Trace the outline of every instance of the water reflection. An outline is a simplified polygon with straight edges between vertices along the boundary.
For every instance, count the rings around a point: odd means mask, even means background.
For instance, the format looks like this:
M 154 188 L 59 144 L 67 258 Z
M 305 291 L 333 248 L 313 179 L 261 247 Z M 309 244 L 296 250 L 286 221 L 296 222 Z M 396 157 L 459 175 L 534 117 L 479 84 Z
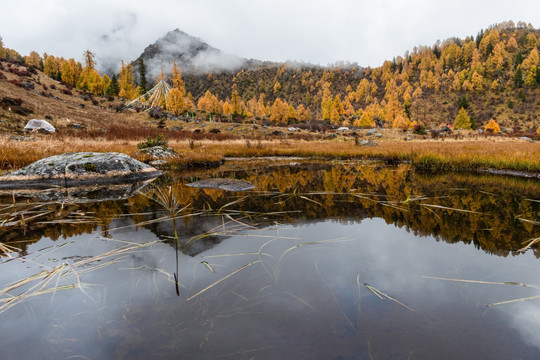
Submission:
M 38 209 L 52 211 L 26 224 L 26 229 L 9 226 L 10 243 L 21 247 L 23 258 L 1 260 L 0 287 L 67 263 L 63 277 L 48 283 L 44 290 L 72 284 L 76 288 L 39 294 L 0 314 L 1 345 L 7 358 L 82 358 L 101 359 L 195 358 L 200 359 L 278 358 L 371 359 L 405 358 L 478 359 L 539 358 L 540 346 L 538 339 L 540 298 L 490 307 L 486 305 L 503 301 L 540 295 L 539 288 L 511 285 L 517 283 L 539 286 L 536 275 L 540 269 L 536 251 L 517 252 L 526 240 L 538 237 L 538 182 L 462 176 L 419 177 L 406 166 L 382 170 L 373 164 L 348 163 L 299 165 L 264 169 L 243 165 L 222 169 L 219 173 L 171 174 L 156 185 L 169 186 L 182 209 L 175 221 L 182 252 L 174 250 L 175 229 L 167 210 L 156 201 L 156 190 L 149 188 L 143 194 L 123 201 L 67 205 L 44 203 Z M 208 178 L 213 176 L 241 178 L 256 184 L 256 191 L 237 194 L 207 189 L 195 189 L 183 186 L 195 177 Z M 30 288 L 30 284 L 8 293 L 15 296 Z M 176 296 L 174 273 L 178 274 L 180 297 Z M 7 200 L 1 210 L 10 213 Z
M 459 242 L 471 243 L 487 252 L 502 256 L 517 253 L 526 243 L 540 236 L 538 229 L 540 185 L 538 181 L 485 176 L 447 175 L 443 177 L 426 177 L 417 175 L 406 165 L 390 168 L 383 168 L 376 164 L 352 163 L 311 163 L 280 166 L 265 166 L 245 164 L 232 164 L 216 172 L 184 173 L 172 173 L 153 183 L 151 187 L 173 187 L 174 196 L 182 206 L 188 206 L 177 226 L 183 242 L 185 251 L 193 255 L 209 247 L 217 238 L 211 235 L 192 241 L 194 237 L 215 227 L 220 220 L 213 216 L 225 214 L 236 217 L 243 217 L 256 226 L 275 223 L 293 223 L 300 220 L 337 219 L 345 223 L 359 221 L 365 218 L 382 218 L 389 224 L 403 226 L 418 235 L 433 235 L 436 239 L 452 243 Z M 0 236 L 7 240 L 18 238 L 24 233 L 26 241 L 36 241 L 43 235 L 55 238 L 91 232 L 98 227 L 109 229 L 110 221 L 121 214 L 128 214 L 134 223 L 150 229 L 163 238 L 172 237 L 174 232 L 169 222 L 154 222 L 167 211 L 154 201 L 156 191 L 143 189 L 147 196 L 137 195 L 126 200 L 76 205 L 71 202 L 49 202 L 24 214 L 25 229 L 16 226 L 0 227 Z M 255 185 L 255 192 L 234 193 L 213 189 L 194 189 L 185 185 L 195 180 L 214 177 L 243 179 Z M 0 220 L 13 225 L 19 224 L 21 219 L 8 205 L 12 198 L 5 198 Z M 20 214 L 27 210 L 21 205 Z

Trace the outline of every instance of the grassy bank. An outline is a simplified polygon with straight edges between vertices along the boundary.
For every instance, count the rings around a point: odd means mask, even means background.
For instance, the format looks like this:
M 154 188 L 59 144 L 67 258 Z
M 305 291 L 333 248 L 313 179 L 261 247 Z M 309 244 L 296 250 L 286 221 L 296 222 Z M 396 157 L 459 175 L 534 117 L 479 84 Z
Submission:
M 433 141 L 428 140 L 404 142 L 400 141 L 381 141 L 378 146 L 355 146 L 353 139 L 323 141 L 281 140 L 233 140 L 217 141 L 203 140 L 197 141 L 171 139 L 168 144 L 180 154 L 180 159 L 174 162 L 173 166 L 181 168 L 219 162 L 225 157 L 295 156 L 324 159 L 360 159 L 375 158 L 385 160 L 411 161 L 417 168 L 431 172 L 489 169 L 522 171 L 540 174 L 540 144 L 511 139 L 493 141 L 492 139 L 474 140 Z M 132 156 L 136 153 L 138 140 L 105 140 L 99 141 L 68 137 L 56 138 L 43 136 L 37 137 L 35 141 L 21 141 L 11 140 L 7 137 L 0 138 L 0 170 L 6 172 L 25 166 L 44 157 L 68 152 L 89 151 L 107 152 L 112 151 L 124 153 Z

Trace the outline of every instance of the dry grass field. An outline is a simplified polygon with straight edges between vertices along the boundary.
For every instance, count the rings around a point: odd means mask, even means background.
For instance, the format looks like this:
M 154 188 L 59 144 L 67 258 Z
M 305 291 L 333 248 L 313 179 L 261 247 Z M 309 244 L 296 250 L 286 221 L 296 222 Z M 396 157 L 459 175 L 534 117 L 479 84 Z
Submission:
M 385 160 L 411 161 L 416 165 L 430 171 L 442 170 L 446 171 L 473 170 L 488 168 L 512 170 L 540 173 L 540 143 L 532 143 L 516 139 L 471 139 L 438 141 L 434 140 L 419 140 L 407 141 L 383 140 L 376 146 L 356 146 L 353 138 L 340 138 L 336 140 L 299 140 L 289 139 L 257 140 L 241 139 L 220 141 L 204 139 L 198 140 L 169 138 L 169 146 L 178 152 L 181 158 L 173 164 L 179 167 L 186 167 L 208 163 L 213 163 L 227 157 L 297 156 L 324 159 L 354 159 L 375 158 Z M 33 141 L 24 141 L 14 140 L 8 136 L 0 136 L 0 169 L 4 172 L 19 168 L 44 157 L 68 152 L 89 151 L 105 152 L 109 151 L 120 152 L 133 156 L 137 151 L 137 144 L 142 140 L 124 139 L 111 140 L 49 135 L 35 135 Z

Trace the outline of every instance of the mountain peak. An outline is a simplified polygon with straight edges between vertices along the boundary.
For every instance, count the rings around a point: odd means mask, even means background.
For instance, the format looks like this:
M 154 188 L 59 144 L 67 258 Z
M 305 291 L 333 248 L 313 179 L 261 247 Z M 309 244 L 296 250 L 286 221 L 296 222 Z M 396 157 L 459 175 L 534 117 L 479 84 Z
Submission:
M 142 58 L 146 65 L 149 75 L 155 78 L 160 74 L 162 69 L 169 74 L 173 64 L 176 60 L 176 62 L 183 72 L 192 73 L 213 72 L 227 70 L 239 69 L 246 60 L 239 57 L 223 53 L 222 51 L 209 45 L 200 39 L 184 32 L 177 28 L 170 31 L 160 38 L 154 43 L 146 47 L 144 51 L 134 63 L 137 67 L 138 60 Z

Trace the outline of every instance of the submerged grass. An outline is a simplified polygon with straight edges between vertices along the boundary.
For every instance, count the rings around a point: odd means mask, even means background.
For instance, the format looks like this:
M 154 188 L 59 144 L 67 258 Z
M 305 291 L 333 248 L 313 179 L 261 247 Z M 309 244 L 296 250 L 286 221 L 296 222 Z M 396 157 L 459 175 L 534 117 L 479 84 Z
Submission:
M 43 270 L 37 273 L 12 283 L 0 289 L 0 314 L 8 310 L 14 306 L 30 298 L 46 294 L 54 294 L 58 291 L 70 289 L 79 289 L 86 294 L 80 278 L 81 274 L 93 271 L 116 262 L 123 256 L 138 250 L 144 247 L 152 246 L 160 242 L 158 240 L 146 243 L 128 243 L 116 249 L 92 257 L 79 260 L 72 263 L 62 263 L 50 269 Z M 29 261 L 22 257 L 12 259 L 24 262 Z M 14 295 L 11 293 L 20 290 L 18 294 Z

